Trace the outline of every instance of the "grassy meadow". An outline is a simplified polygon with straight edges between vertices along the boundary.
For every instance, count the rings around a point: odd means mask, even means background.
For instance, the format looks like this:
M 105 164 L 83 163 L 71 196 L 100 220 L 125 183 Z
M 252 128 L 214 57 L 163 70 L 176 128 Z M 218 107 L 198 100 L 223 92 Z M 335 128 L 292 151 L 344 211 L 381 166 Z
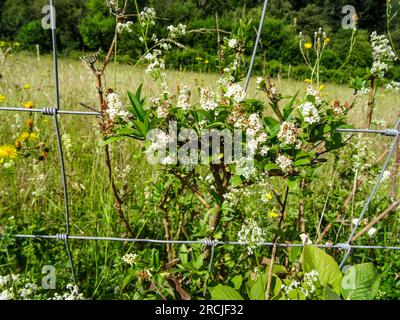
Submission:
M 0 164 L 0 233 L 39 234 L 65 233 L 64 210 L 57 147 L 52 118 L 37 114 L 0 112 L 0 145 L 12 144 L 21 132 L 28 116 L 34 120 L 39 140 L 45 142 L 49 149 L 48 159 L 40 162 L 27 154 L 25 158 L 16 159 L 11 167 L 6 168 Z M 106 171 L 103 149 L 99 144 L 100 134 L 96 117 L 86 117 L 61 115 L 60 119 L 65 154 L 71 213 L 71 234 L 99 236 L 128 236 L 124 228 L 120 225 Z M 164 239 L 161 218 L 156 209 L 146 202 L 147 185 L 152 182 L 158 171 L 147 163 L 140 151 L 141 147 L 137 142 L 126 141 L 117 145 L 111 145 L 114 169 L 124 201 L 124 205 L 135 234 L 139 238 Z M 123 243 L 97 242 L 81 242 L 70 240 L 81 292 L 94 299 L 107 298 L 139 298 L 133 293 L 121 292 L 120 287 L 127 269 L 121 261 L 123 253 L 148 246 Z M 22 106 L 29 100 L 38 108 L 52 106 L 54 101 L 52 60 L 50 56 L 37 57 L 25 54 L 19 54 L 9 57 L 0 69 L 0 93 L 7 98 L 3 106 Z M 41 269 L 43 265 L 54 265 L 59 271 L 57 275 L 62 284 L 70 282 L 71 278 L 63 242 L 40 240 L 9 240 L 9 251 L 14 253 L 6 263 L 0 265 L 1 273 L 15 272 L 15 266 L 20 266 L 20 271 L 35 281 L 40 281 Z M 318 184 L 314 183 L 314 194 L 306 194 L 306 211 L 310 232 L 314 232 L 323 209 L 327 220 L 336 223 L 336 214 L 352 187 L 353 176 L 343 183 L 337 178 L 348 175 L 350 171 L 335 173 L 331 160 L 321 168 Z M 62 57 L 59 62 L 61 109 L 87 111 L 80 103 L 98 110 L 95 84 L 92 76 L 80 61 Z M 376 170 L 356 195 L 343 220 L 329 236 L 329 241 L 344 241 L 351 230 L 351 219 L 356 217 L 373 185 L 382 162 L 382 156 L 391 140 L 383 137 L 374 137 L 368 149 L 374 154 Z M 141 67 L 118 64 L 117 68 L 117 91 L 128 103 L 126 90 L 134 91 L 143 82 L 145 96 L 156 96 L 159 89 Z M 382 89 L 378 98 L 374 115 L 374 128 L 393 127 L 399 115 L 400 96 L 386 92 Z M 375 260 L 381 269 L 383 278 L 387 283 L 386 292 L 392 292 L 393 280 L 398 267 L 392 265 L 394 253 L 380 251 L 376 253 L 355 251 L 354 260 Z M 216 88 L 217 74 L 204 74 L 175 71 L 167 71 L 171 91 L 178 83 L 194 87 L 198 84 Z M 395 245 L 397 241 L 399 217 L 392 217 L 389 223 L 383 222 L 379 230 L 384 235 L 374 242 L 371 238 L 363 237 L 356 243 L 371 244 L 378 243 Z M 353 89 L 333 84 L 327 84 L 322 94 L 330 100 L 352 101 Z M 273 80 L 284 95 L 293 95 L 299 90 L 303 93 L 308 83 L 281 78 Z M 361 129 L 365 126 L 367 97 L 361 97 L 350 116 L 350 122 Z M 385 208 L 389 184 L 385 182 L 368 215 L 372 217 Z M 113 64 L 107 70 L 105 87 L 113 87 Z M 264 100 L 262 93 L 255 90 L 255 78 L 247 95 Z M 295 219 L 298 204 L 292 201 L 289 218 Z M 351 161 L 353 147 L 341 160 L 346 166 L 346 161 Z M 354 143 L 365 137 L 356 135 Z M 269 248 L 264 248 L 265 257 L 269 255 Z M 158 250 L 163 251 L 162 245 L 155 245 Z

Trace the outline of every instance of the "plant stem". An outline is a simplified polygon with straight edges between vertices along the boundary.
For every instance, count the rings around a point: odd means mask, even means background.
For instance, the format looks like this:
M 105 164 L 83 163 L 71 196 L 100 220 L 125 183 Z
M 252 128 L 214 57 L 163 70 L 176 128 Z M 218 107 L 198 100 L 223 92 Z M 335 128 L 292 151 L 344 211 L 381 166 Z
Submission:
M 269 267 L 268 278 L 267 287 L 265 295 L 266 300 L 270 299 L 273 271 L 274 265 L 276 259 L 277 249 L 277 243 L 279 239 L 279 238 L 278 234 L 276 234 L 273 241 L 273 246 L 271 258 L 270 269 Z M 287 185 L 286 189 L 285 196 L 280 213 L 279 219 L 278 222 L 278 229 L 280 229 L 283 221 L 288 199 L 289 192 L 289 188 Z

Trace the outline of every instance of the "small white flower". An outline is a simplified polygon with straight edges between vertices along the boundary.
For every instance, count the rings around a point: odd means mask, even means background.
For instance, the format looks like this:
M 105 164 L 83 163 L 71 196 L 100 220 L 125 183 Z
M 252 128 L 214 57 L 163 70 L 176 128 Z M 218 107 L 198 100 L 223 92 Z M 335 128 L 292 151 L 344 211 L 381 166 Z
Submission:
M 310 101 L 299 106 L 299 108 L 304 118 L 304 120 L 306 123 L 313 124 L 317 123 L 320 121 L 320 117 L 317 109 Z
M 266 145 L 262 147 L 259 153 L 260 153 L 261 156 L 266 156 L 268 153 L 270 149 L 270 147 Z
M 137 254 L 125 254 L 122 258 L 123 261 L 129 265 L 132 266 L 136 263 L 137 258 Z
M 116 93 L 109 93 L 107 97 L 107 106 L 108 104 L 107 112 L 109 116 L 112 121 L 116 121 L 117 119 L 121 119 L 126 122 L 129 122 L 130 115 L 129 113 L 124 107 L 119 97 Z
M 278 135 L 278 139 L 285 145 L 297 145 L 298 141 L 298 137 L 300 133 L 300 131 L 294 124 L 286 121 L 282 123 L 279 134 Z
M 231 39 L 228 43 L 228 45 L 230 48 L 234 48 L 236 47 L 238 43 L 237 39 Z
M 372 228 L 369 229 L 367 233 L 369 236 L 370 237 L 372 237 L 376 234 L 377 230 L 377 229 L 372 227 Z
M 251 221 L 246 221 L 246 222 L 242 227 L 238 234 L 239 242 L 243 244 L 247 244 L 248 245 L 247 249 L 249 255 L 252 255 L 254 250 L 257 246 L 258 244 L 263 242 L 265 238 L 265 233 L 263 229 L 259 227 L 256 221 L 254 220 L 249 220 Z
M 279 155 L 276 161 L 276 164 L 281 168 L 283 172 L 286 172 L 290 170 L 292 166 L 292 160 L 287 157 L 284 155 Z
M 201 108 L 209 111 L 214 110 L 218 107 L 218 103 L 215 100 L 213 93 L 212 93 L 206 88 L 201 88 L 200 93 L 200 104 Z
M 300 237 L 302 241 L 302 242 L 304 245 L 308 245 L 312 244 L 312 241 L 310 239 L 308 234 L 303 233 L 299 235 L 301 236 Z
M 246 94 L 242 87 L 238 84 L 237 83 L 229 86 L 226 94 L 225 95 L 225 96 L 234 100 L 234 102 L 239 103 L 246 99 Z

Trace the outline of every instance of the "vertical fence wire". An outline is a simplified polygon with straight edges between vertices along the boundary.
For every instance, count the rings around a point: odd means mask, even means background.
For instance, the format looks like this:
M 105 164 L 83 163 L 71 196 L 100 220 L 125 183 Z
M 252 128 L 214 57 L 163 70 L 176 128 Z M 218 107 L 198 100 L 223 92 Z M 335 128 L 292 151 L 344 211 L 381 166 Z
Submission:
M 54 122 L 54 126 L 57 137 L 57 141 L 60 161 L 61 176 L 64 200 L 65 218 L 65 228 L 66 232 L 65 236 L 62 240 L 64 241 L 67 255 L 73 278 L 74 284 L 77 285 L 75 270 L 69 244 L 68 237 L 70 233 L 70 224 L 69 201 L 67 181 L 62 141 L 58 119 L 58 112 L 60 109 L 60 99 L 59 78 L 58 61 L 57 38 L 56 31 L 57 33 L 56 20 L 56 9 L 54 0 L 50 0 L 51 24 L 52 43 L 53 51 L 54 82 L 54 86 L 56 107 L 53 111 Z
M 394 140 L 389 150 L 389 152 L 384 163 L 376 183 L 367 200 L 358 219 L 356 224 L 353 229 L 348 239 L 347 243 L 350 245 L 355 234 L 361 222 L 370 206 L 371 203 L 380 185 L 384 175 L 384 173 L 389 165 L 390 159 L 391 161 L 392 156 L 396 149 L 399 139 L 400 120 L 399 118 L 395 126 L 396 134 Z M 351 249 L 349 247 L 342 260 L 339 267 L 342 268 L 344 265 L 350 253 Z
M 251 75 L 253 70 L 256 57 L 258 48 L 261 38 L 262 31 L 266 16 L 266 14 L 268 6 L 268 0 L 265 0 L 263 9 L 260 23 L 259 27 L 253 52 L 246 80 L 245 84 L 244 91 L 247 92 L 249 86 Z

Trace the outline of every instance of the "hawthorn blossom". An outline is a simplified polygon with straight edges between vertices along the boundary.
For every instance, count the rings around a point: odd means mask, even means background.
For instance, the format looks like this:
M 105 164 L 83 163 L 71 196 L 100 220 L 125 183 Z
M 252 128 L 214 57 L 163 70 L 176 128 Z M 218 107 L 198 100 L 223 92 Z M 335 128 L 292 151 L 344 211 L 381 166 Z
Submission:
M 307 123 L 312 124 L 318 123 L 320 121 L 320 117 L 317 109 L 311 102 L 307 102 L 299 106 L 299 108 L 303 117 L 304 117 L 304 121 Z
M 234 83 L 236 84 L 231 84 L 228 88 L 226 93 L 224 96 L 232 99 L 235 103 L 239 103 L 244 100 L 246 99 L 246 94 L 240 84 Z
M 218 107 L 218 104 L 215 100 L 213 94 L 206 88 L 201 88 L 200 93 L 200 105 L 202 109 L 207 110 L 209 111 L 214 110 Z
M 292 160 L 286 156 L 284 155 L 279 155 L 276 160 L 276 164 L 281 168 L 283 172 L 289 172 L 292 167 Z
M 282 123 L 279 134 L 278 135 L 278 139 L 285 145 L 293 145 L 298 144 L 298 139 L 300 132 L 300 131 L 294 124 L 286 121 Z

